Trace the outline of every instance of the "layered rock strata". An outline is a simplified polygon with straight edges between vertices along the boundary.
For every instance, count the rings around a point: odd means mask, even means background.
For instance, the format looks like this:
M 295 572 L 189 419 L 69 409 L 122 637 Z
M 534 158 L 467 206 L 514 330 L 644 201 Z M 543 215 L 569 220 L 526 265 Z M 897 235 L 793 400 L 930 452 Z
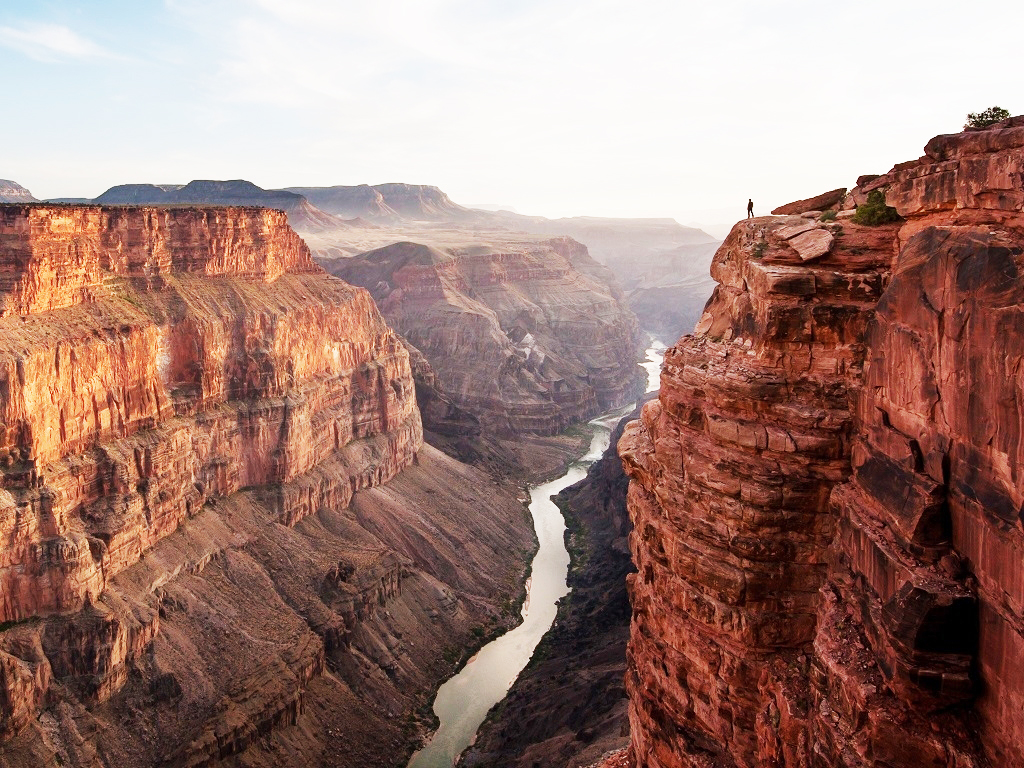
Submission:
M 126 184 L 112 187 L 91 201 L 80 201 L 103 205 L 211 205 L 241 207 L 257 206 L 286 211 L 291 226 L 301 231 L 311 233 L 348 228 L 350 224 L 316 207 L 301 195 L 283 190 L 265 190 L 246 180 L 194 180 L 183 185 Z
M 333 273 L 372 292 L 387 320 L 426 356 L 445 390 L 459 406 L 478 416 L 483 427 L 494 434 L 557 434 L 570 424 L 631 401 L 643 390 L 644 374 L 637 364 L 640 341 L 636 318 L 619 303 L 620 294 L 608 284 L 607 271 L 587 256 L 585 247 L 565 237 L 538 244 L 527 243 L 513 249 L 497 250 L 484 246 L 443 250 L 413 243 L 398 243 L 354 258 L 332 261 L 328 267 Z
M 247 764 L 365 764 L 399 760 L 417 734 L 413 715 L 439 676 L 448 670 L 472 627 L 508 621 L 499 604 L 513 595 L 529 541 L 521 506 L 477 474 L 424 447 L 408 353 L 366 292 L 324 275 L 279 211 L 237 208 L 168 209 L 40 206 L 0 207 L 0 419 L 0 765 L 209 764 L 244 752 Z M 357 745 L 339 757 L 332 752 L 335 731 Z M 373 490 L 394 479 L 386 494 Z
M 853 198 L 877 188 L 907 221 L 868 230 L 848 222 L 834 228 L 828 252 L 805 263 L 779 234 L 787 219 L 762 219 L 738 224 L 717 255 L 712 272 L 720 284 L 699 328 L 667 353 L 660 396 L 627 431 L 619 448 L 631 480 L 632 545 L 639 572 L 630 585 L 634 611 L 628 676 L 633 764 L 648 766 L 951 766 L 1014 765 L 1024 762 L 1019 715 L 1022 704 L 1022 550 L 1020 456 L 1020 270 L 1024 262 L 1024 225 L 1020 181 L 1024 158 L 1024 121 L 1017 118 L 989 129 L 933 139 L 920 160 L 898 166 L 883 177 L 864 177 Z

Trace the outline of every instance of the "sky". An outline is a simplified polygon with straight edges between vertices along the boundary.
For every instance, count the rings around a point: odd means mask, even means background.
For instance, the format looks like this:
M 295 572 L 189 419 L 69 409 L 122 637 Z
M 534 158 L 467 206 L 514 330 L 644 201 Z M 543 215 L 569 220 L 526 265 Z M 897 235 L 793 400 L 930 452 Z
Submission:
M 919 156 L 930 136 L 961 130 L 966 114 L 995 105 L 1024 113 L 1018 38 L 1024 15 L 1020 2 L 729 0 L 246 0 L 0 0 L 0 59 L 5 103 L 0 175 L 25 185 L 38 197 L 95 197 L 113 184 L 244 178 L 266 188 L 407 182 L 438 185 L 458 203 L 503 203 L 529 215 L 671 216 L 683 223 L 716 224 L 742 217 L 749 197 L 757 213 L 837 187 Z

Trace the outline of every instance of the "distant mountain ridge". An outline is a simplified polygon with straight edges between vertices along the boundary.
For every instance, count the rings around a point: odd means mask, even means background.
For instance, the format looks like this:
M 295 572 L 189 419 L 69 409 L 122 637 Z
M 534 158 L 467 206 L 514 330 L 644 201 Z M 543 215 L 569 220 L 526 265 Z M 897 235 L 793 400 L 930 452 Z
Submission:
M 20 203 L 27 202 L 36 202 L 37 200 L 28 189 L 15 182 L 10 180 L 0 179 L 0 202 Z
M 454 202 L 445 192 L 436 186 L 404 183 L 388 183 L 376 185 L 366 185 L 318 187 L 286 187 L 284 191 L 302 195 L 312 204 L 329 213 L 346 218 L 360 217 L 370 221 L 393 223 L 408 221 L 446 222 L 498 227 L 536 234 L 572 236 L 601 250 L 606 245 L 636 244 L 638 236 L 646 242 L 644 246 L 659 251 L 685 245 L 720 242 L 716 238 L 699 229 L 684 226 L 671 218 L 616 218 L 583 216 L 554 219 L 521 214 L 511 211 L 467 207 Z
M 392 232 L 396 241 L 410 239 L 428 243 L 452 228 L 478 234 L 484 242 L 496 232 L 548 237 L 566 236 L 585 244 L 591 256 L 613 273 L 624 290 L 627 304 L 639 315 L 643 326 L 668 342 L 691 330 L 713 285 L 707 273 L 711 257 L 719 241 L 701 229 L 685 226 L 671 218 L 620 218 L 581 216 L 552 219 L 504 210 L 485 210 L 457 204 L 437 185 L 394 183 L 264 189 L 247 180 L 226 180 L 194 180 L 185 185 L 144 183 L 115 185 L 93 200 L 68 198 L 64 201 L 116 205 L 224 205 L 269 207 L 286 211 L 290 223 L 324 261 L 350 256 L 379 246 Z M 27 190 L 11 182 L 3 182 L 14 193 L 30 196 L 13 198 L 17 202 L 33 201 Z
M 117 185 L 107 190 L 90 202 L 112 205 L 174 205 L 179 204 L 255 206 L 279 209 L 288 214 L 289 221 L 294 228 L 314 231 L 330 228 L 345 228 L 346 223 L 317 208 L 301 195 L 283 190 L 266 190 L 246 180 L 194 180 L 184 185 L 158 185 L 146 183 Z
M 459 205 L 451 200 L 440 188 L 430 185 L 399 183 L 387 183 L 372 186 L 368 185 L 319 187 L 287 187 L 284 191 L 303 195 L 314 205 L 329 213 L 347 218 L 359 217 L 371 220 L 394 222 L 403 220 L 422 221 L 450 221 L 464 223 L 468 221 L 484 221 L 489 214 Z

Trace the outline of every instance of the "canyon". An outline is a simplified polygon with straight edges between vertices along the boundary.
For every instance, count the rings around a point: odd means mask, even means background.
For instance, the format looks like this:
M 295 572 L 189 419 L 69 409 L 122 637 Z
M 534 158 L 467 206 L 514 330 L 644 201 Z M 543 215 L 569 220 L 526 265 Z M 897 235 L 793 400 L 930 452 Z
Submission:
M 629 751 L 614 763 L 659 768 L 686 766 L 953 766 L 1024 765 L 1022 739 L 1024 608 L 1021 454 L 1021 270 L 1024 265 L 1024 117 L 929 140 L 924 156 L 878 176 L 862 176 L 845 197 L 840 189 L 784 208 L 785 215 L 749 219 L 736 225 L 713 259 L 712 274 L 718 285 L 694 333 L 667 350 L 659 399 L 646 405 L 618 443 L 629 483 L 630 543 L 638 573 L 628 578 L 633 611 L 626 678 L 631 732 Z M 871 227 L 857 224 L 853 209 L 877 189 L 900 216 L 894 223 Z M 835 213 L 822 217 L 823 200 Z
M 496 766 L 579 768 L 628 743 L 627 700 L 624 687 L 630 608 L 625 578 L 633 569 L 627 540 L 631 526 L 626 506 L 628 481 L 615 447 L 627 423 L 639 417 L 639 405 L 630 415 L 605 422 L 612 428 L 607 448 L 589 468 L 586 477 L 552 497 L 566 518 L 566 539 L 571 558 L 567 581 L 571 594 L 559 601 L 555 625 L 543 638 L 526 669 L 518 677 L 504 700 L 490 713 L 471 748 L 464 753 L 459 765 L 476 768 Z
M 532 540 L 521 501 L 491 478 L 424 444 L 409 349 L 384 321 L 368 292 L 325 275 L 281 211 L 244 207 L 165 207 L 33 204 L 0 206 L 0 758 L 0 765 L 207 765 L 229 759 L 245 765 L 400 765 L 430 722 L 423 710 L 436 683 L 452 670 L 478 634 L 512 625 Z
M 633 219 L 579 216 L 555 219 L 525 215 L 506 210 L 483 210 L 457 204 L 437 186 L 402 183 L 321 187 L 290 187 L 269 191 L 244 180 L 219 181 L 194 180 L 186 184 L 125 184 L 114 186 L 95 198 L 60 198 L 53 202 L 167 205 L 245 205 L 275 208 L 287 212 L 290 223 L 310 246 L 316 259 L 329 270 L 342 259 L 361 255 L 400 242 L 412 242 L 445 251 L 486 247 L 512 252 L 539 248 L 545 240 L 568 237 L 584 244 L 592 258 L 607 268 L 601 279 L 623 288 L 618 300 L 638 317 L 643 328 L 669 343 L 692 329 L 714 284 L 708 274 L 711 258 L 720 241 L 697 228 L 682 226 L 672 219 L 646 218 Z M 12 201 L 33 199 L 12 197 Z
M 642 341 L 636 318 L 621 305 L 621 295 L 606 269 L 591 259 L 585 247 L 568 237 L 496 248 L 485 245 L 444 249 L 403 241 L 355 257 L 324 262 L 332 274 L 369 290 L 388 322 L 425 356 L 444 390 L 458 406 L 475 415 L 487 433 L 509 437 L 523 434 L 554 435 L 605 410 L 635 401 L 645 386 L 645 374 L 637 364 Z

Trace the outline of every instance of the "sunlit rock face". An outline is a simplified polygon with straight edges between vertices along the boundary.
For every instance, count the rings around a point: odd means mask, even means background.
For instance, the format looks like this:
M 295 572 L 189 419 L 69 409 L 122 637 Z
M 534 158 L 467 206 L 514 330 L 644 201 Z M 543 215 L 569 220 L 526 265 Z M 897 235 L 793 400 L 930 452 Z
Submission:
M 419 446 L 419 424 L 407 354 L 364 292 L 325 278 L 279 212 L 241 209 L 199 210 L 9 207 L 2 210 L 4 315 L 0 320 L 0 384 L 7 544 L 1 561 L 0 622 L 77 608 L 103 591 L 105 583 L 214 496 L 228 495 L 244 487 L 286 482 L 307 474 L 357 440 L 383 438 L 393 443 L 387 457 L 355 473 L 388 477 L 410 462 Z M 317 508 L 311 499 L 282 499 L 281 518 L 295 520 Z M 317 483 L 315 495 L 352 494 L 347 481 Z
M 462 643 L 472 628 L 506 620 L 498 608 L 515 590 L 528 537 L 520 505 L 472 471 L 424 446 L 408 351 L 381 316 L 369 294 L 323 273 L 280 211 L 248 208 L 166 208 L 34 205 L 0 207 L 0 708 L 0 765 L 150 765 L 169 757 L 183 765 L 204 765 L 243 751 L 252 765 L 318 764 L 341 728 L 353 745 L 337 764 L 377 764 L 381 754 L 402 755 L 414 733 L 388 720 L 414 709 L 452 660 L 442 657 L 448 643 Z M 380 711 L 367 712 L 366 696 L 379 702 Z M 427 640 L 400 643 L 403 634 Z
M 1024 349 L 1020 271 L 1024 262 L 1019 170 L 1024 159 L 1024 121 L 1016 118 L 994 128 L 932 139 L 923 158 L 880 177 L 863 177 L 854 199 L 880 188 L 906 221 L 875 228 L 774 217 L 740 222 L 717 254 L 711 272 L 720 285 L 694 335 L 685 337 L 667 354 L 660 395 L 628 429 L 618 447 L 631 481 L 632 549 L 639 572 L 630 585 L 634 611 L 627 684 L 631 699 L 632 763 L 647 766 L 1006 766 L 1024 761 L 1021 732 L 1024 586 L 1022 522 L 1020 349 Z M 826 253 L 804 260 L 793 242 L 807 225 L 832 235 Z
M 0 203 L 34 202 L 36 200 L 28 189 L 13 181 L 0 179 Z
M 608 270 L 592 260 L 583 246 L 567 237 L 500 250 L 486 246 L 444 250 L 414 243 L 398 243 L 348 259 L 334 260 L 329 267 L 333 273 L 354 284 L 365 286 L 378 302 L 386 319 L 427 357 L 443 388 L 457 404 L 479 417 L 483 427 L 497 434 L 555 434 L 573 423 L 635 399 L 644 389 L 644 374 L 637 364 L 640 342 L 636 317 L 622 306 Z

